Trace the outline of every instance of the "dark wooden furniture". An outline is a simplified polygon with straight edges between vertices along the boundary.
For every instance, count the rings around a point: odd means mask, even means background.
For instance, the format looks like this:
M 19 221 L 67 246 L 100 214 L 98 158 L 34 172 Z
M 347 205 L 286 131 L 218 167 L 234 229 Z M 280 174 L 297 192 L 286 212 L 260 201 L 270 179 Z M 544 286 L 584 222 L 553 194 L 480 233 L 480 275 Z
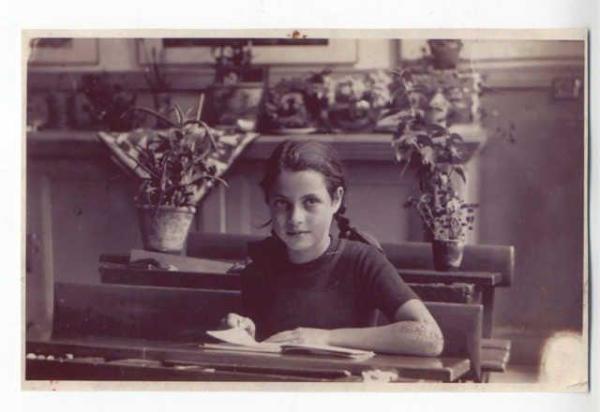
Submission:
M 422 242 L 405 242 L 400 244 L 392 243 L 383 243 L 382 245 L 387 257 L 399 270 L 404 280 L 414 285 L 423 285 L 442 284 L 449 285 L 466 284 L 474 286 L 474 294 L 471 300 L 481 302 L 484 307 L 484 317 L 483 336 L 490 339 L 492 335 L 495 287 L 509 287 L 512 283 L 514 268 L 514 248 L 510 246 L 484 245 L 466 245 L 461 270 L 454 272 L 436 272 L 433 268 L 433 261 L 430 243 Z M 188 238 L 187 255 L 208 258 L 237 261 L 244 260 L 247 255 L 247 243 L 260 239 L 255 236 L 247 235 L 193 232 Z M 426 296 L 421 296 L 425 300 L 431 300 Z
M 482 367 L 485 372 L 504 372 L 510 357 L 511 342 L 506 340 L 492 339 L 495 292 L 496 287 L 509 287 L 512 283 L 514 275 L 514 247 L 494 245 L 466 245 L 461 271 L 438 272 L 433 269 L 431 245 L 425 242 L 405 242 L 401 243 L 383 243 L 382 246 L 388 259 L 398 268 L 401 275 L 424 301 L 435 301 L 465 303 L 481 303 L 483 307 L 483 354 Z M 247 255 L 247 243 L 259 239 L 255 236 L 196 232 L 189 235 L 187 250 L 187 255 L 236 261 L 243 260 Z
M 374 370 L 385 370 L 397 373 L 400 381 L 415 380 L 455 381 L 468 376 L 476 378 L 480 372 L 481 306 L 446 303 L 428 303 L 429 308 L 439 322 L 446 339 L 445 351 L 440 358 L 381 355 L 362 361 L 325 357 L 258 353 L 254 354 L 201 349 L 198 344 L 206 339 L 205 330 L 216 328 L 223 314 L 240 309 L 239 291 L 115 285 L 93 285 L 57 283 L 55 287 L 55 302 L 52 338 L 48 340 L 28 340 L 27 347 L 26 379 L 61 379 L 124 380 L 133 379 L 166 380 L 224 380 L 351 381 L 360 380 L 362 372 Z

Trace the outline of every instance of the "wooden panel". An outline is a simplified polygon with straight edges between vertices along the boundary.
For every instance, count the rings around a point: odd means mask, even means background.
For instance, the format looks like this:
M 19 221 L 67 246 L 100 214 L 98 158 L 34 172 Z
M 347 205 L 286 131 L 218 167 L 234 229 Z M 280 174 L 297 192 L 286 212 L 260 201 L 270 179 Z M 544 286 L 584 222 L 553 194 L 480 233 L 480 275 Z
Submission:
M 494 348 L 489 348 L 483 347 L 481 355 L 482 359 L 481 364 L 483 372 L 505 372 L 510 358 L 510 350 Z
M 97 337 L 118 339 L 109 342 L 105 348 L 113 356 L 132 357 L 132 353 L 110 351 L 111 348 L 131 351 L 136 345 L 131 343 L 124 346 L 117 343 L 119 338 L 182 341 L 202 341 L 204 330 L 216 327 L 218 322 L 225 313 L 239 310 L 239 294 L 235 292 L 97 285 L 84 285 L 57 283 L 55 293 L 55 312 L 53 340 L 87 338 L 88 346 L 99 347 Z M 438 321 L 445 337 L 445 347 L 443 356 L 459 357 L 467 355 L 478 372 L 479 359 L 481 311 L 480 306 L 437 303 L 427 303 L 428 307 Z M 374 358 L 360 363 L 314 357 L 285 355 L 285 364 L 289 366 L 348 366 L 354 372 L 373 367 L 399 368 L 404 371 L 424 369 L 451 380 L 453 372 L 448 366 L 446 358 L 427 358 L 378 355 Z M 282 365 L 278 355 L 250 358 L 241 354 L 223 353 L 223 358 L 214 353 L 200 351 L 196 348 L 190 351 L 175 349 L 168 352 L 178 360 L 209 361 L 213 364 L 239 362 L 240 365 L 253 366 Z M 142 356 L 151 359 L 158 357 L 165 361 L 165 349 L 139 339 L 137 345 L 143 344 Z M 156 355 L 151 355 L 154 346 Z M 28 346 L 28 352 L 35 350 Z
M 54 47 L 46 47 L 39 43 L 39 39 L 31 39 L 33 47 L 31 48 L 28 63 L 34 65 L 58 65 L 63 66 L 69 64 L 74 65 L 97 64 L 99 60 L 98 45 L 98 39 L 79 38 L 59 39 L 64 40 L 64 44 Z M 47 40 L 47 37 L 42 40 Z
M 463 262 L 461 266 L 462 271 L 487 271 L 501 274 L 501 280 L 498 285 L 501 286 L 510 286 L 513 278 L 514 260 L 514 248 L 511 246 L 487 245 L 469 245 L 465 245 Z M 433 260 L 431 248 L 431 244 L 426 242 L 405 242 L 400 244 L 384 244 L 382 245 L 389 260 L 397 267 L 403 269 L 433 269 Z
M 96 269 L 98 252 L 117 252 L 142 246 L 137 221 L 137 214 L 133 204 L 134 188 L 129 180 L 125 180 L 118 170 L 107 162 L 64 161 L 43 164 L 50 175 L 53 229 L 51 234 L 53 243 L 53 269 L 57 280 L 81 282 L 99 282 Z M 88 274 L 97 274 L 93 278 Z M 83 279 L 81 274 L 87 274 Z M 73 174 L 75 168 L 78 172 Z
M 105 258 L 99 267 L 102 283 L 126 285 L 204 289 L 241 290 L 240 276 L 235 273 L 203 273 L 179 271 L 151 270 L 137 269 L 128 267 L 126 260 L 120 263 L 108 263 Z M 432 302 L 474 303 L 475 292 L 473 284 L 460 283 L 450 284 L 437 284 L 409 283 L 409 285 L 422 300 Z
M 55 312 L 53 338 L 65 338 L 99 336 L 109 337 L 177 341 L 200 341 L 204 339 L 204 331 L 218 327 L 220 319 L 229 312 L 239 312 L 240 306 L 238 291 L 138 287 L 117 285 L 84 285 L 57 283 L 55 287 Z M 481 307 L 477 305 L 465 305 L 446 303 L 426 303 L 428 307 L 438 322 L 445 336 L 445 345 L 443 356 L 469 356 L 475 372 L 479 370 L 479 356 L 481 332 Z
M 481 341 L 483 309 L 482 305 L 467 305 L 451 303 L 427 303 L 426 305 L 438 324 L 444 336 L 444 356 L 458 356 L 461 354 L 467 353 L 471 362 L 471 368 L 472 378 L 479 380 L 481 376 Z
M 54 280 L 52 250 L 52 228 L 50 192 L 49 183 L 47 178 L 38 174 L 27 173 L 27 191 L 26 242 L 25 315 L 27 336 L 49 336 L 51 332 L 52 309 L 53 303 L 53 289 L 52 285 Z M 32 168 L 28 168 L 29 173 Z
M 197 343 L 182 345 L 174 345 L 169 343 L 145 342 L 137 340 L 111 339 L 53 339 L 49 341 L 28 341 L 26 347 L 27 353 L 59 354 L 71 353 L 80 356 L 104 357 L 109 359 L 132 358 L 151 360 L 158 360 L 165 364 L 200 365 L 218 370 L 255 371 L 275 370 L 281 373 L 285 372 L 297 375 L 301 373 L 311 375 L 339 375 L 339 371 L 347 371 L 351 374 L 360 376 L 363 371 L 378 369 L 397 371 L 403 378 L 426 379 L 448 382 L 457 380 L 469 371 L 470 363 L 469 359 L 452 357 L 428 358 L 423 357 L 379 355 L 369 359 L 357 361 L 349 359 L 304 355 L 257 353 L 211 350 L 201 350 Z
M 212 291 L 104 285 L 82 285 L 63 283 L 55 283 L 55 302 L 53 328 L 53 337 L 73 337 L 96 336 L 178 341 L 200 341 L 205 338 L 204 331 L 217 328 L 221 320 L 228 312 L 240 312 L 239 291 Z
M 512 281 L 514 260 L 514 248 L 510 246 L 484 245 L 465 245 L 465 255 L 461 272 L 480 272 L 480 282 L 502 286 L 509 286 Z M 243 260 L 247 255 L 246 243 L 257 240 L 261 237 L 244 235 L 203 233 L 190 233 L 187 252 L 188 256 L 194 256 L 218 259 Z M 422 242 L 403 242 L 401 243 L 386 243 L 382 244 L 388 259 L 398 268 L 405 269 L 407 274 L 413 274 L 412 269 L 419 270 L 419 273 L 424 273 L 429 270 L 433 272 L 433 263 L 430 243 Z M 461 275 L 460 272 L 455 273 L 451 272 L 447 275 L 454 275 L 453 281 L 462 282 L 466 281 L 470 275 Z M 501 279 L 497 279 L 493 273 L 498 273 Z
M 215 368 L 201 365 L 164 365 L 159 361 L 146 361 L 149 365 L 139 366 L 122 361 L 116 361 L 108 362 L 103 359 L 93 358 L 76 359 L 70 360 L 26 360 L 26 380 L 38 380 L 117 381 L 204 381 L 235 382 L 246 381 L 275 382 L 279 381 L 290 382 L 341 381 L 345 382 L 362 380 L 358 376 L 338 378 L 324 373 L 320 376 L 309 371 L 303 376 L 300 371 L 285 371 L 278 373 L 267 370 L 263 371 L 249 368 L 252 372 L 235 370 L 236 368 L 225 368 L 230 370 L 215 370 Z M 296 376 L 291 372 L 297 372 Z

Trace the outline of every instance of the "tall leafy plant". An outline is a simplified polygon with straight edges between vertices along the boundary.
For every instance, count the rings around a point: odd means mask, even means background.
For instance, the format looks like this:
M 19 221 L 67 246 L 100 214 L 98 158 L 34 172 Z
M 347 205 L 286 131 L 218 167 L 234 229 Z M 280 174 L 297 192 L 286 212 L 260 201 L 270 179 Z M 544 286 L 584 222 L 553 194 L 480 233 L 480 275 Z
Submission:
M 412 112 L 401 120 L 394 135 L 393 142 L 397 161 L 403 165 L 402 174 L 411 164 L 415 167 L 418 179 L 420 194 L 409 198 L 406 203 L 406 207 L 414 207 L 419 214 L 434 240 L 465 240 L 467 231 L 473 229 L 475 204 L 470 204 L 465 202 L 456 188 L 459 181 L 466 183 L 466 175 L 462 164 L 461 149 L 464 140 L 460 135 L 450 132 L 445 126 L 427 123 L 421 114 Z

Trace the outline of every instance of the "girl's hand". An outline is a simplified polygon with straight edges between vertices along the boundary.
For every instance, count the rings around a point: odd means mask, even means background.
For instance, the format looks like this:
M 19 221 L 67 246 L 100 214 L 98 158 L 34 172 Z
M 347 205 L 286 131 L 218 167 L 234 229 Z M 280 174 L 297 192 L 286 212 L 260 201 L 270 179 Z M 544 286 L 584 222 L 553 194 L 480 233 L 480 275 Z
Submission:
M 295 328 L 297 329 L 277 333 L 266 339 L 266 342 L 300 344 L 308 344 L 325 345 L 329 344 L 330 331 L 324 329 L 310 328 Z
M 235 313 L 228 313 L 221 321 L 221 326 L 224 328 L 241 328 L 245 330 L 254 338 L 256 329 L 254 322 L 250 318 L 239 315 Z

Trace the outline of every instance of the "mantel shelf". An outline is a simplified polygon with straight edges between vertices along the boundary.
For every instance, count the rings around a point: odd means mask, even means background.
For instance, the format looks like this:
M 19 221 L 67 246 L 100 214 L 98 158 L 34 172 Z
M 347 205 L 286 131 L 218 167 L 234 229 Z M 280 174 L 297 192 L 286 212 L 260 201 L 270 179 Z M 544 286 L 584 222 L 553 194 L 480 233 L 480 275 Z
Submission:
M 343 161 L 373 161 L 394 162 L 394 153 L 391 147 L 391 133 L 353 133 L 351 134 L 319 134 L 297 135 L 261 135 L 252 143 L 248 147 L 240 158 L 247 160 L 263 160 L 267 158 L 277 144 L 286 139 L 312 139 L 332 144 L 340 154 Z M 57 158 L 86 158 L 102 156 L 104 152 L 102 145 L 97 139 L 95 131 L 52 130 L 54 131 L 27 132 L 27 156 Z M 477 150 L 481 148 L 486 140 L 486 130 L 477 125 L 468 124 L 452 126 L 450 130 L 459 134 L 465 139 L 466 155 L 465 161 L 469 160 Z

